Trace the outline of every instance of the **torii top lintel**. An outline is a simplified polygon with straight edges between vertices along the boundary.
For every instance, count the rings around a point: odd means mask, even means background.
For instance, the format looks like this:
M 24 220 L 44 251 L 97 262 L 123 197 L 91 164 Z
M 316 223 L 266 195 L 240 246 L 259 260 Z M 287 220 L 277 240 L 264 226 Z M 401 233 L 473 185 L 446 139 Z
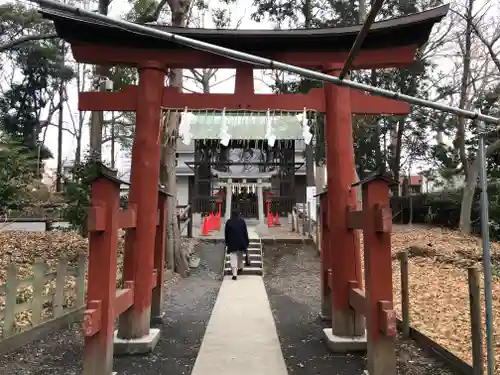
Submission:
M 105 65 L 138 66 L 143 61 L 156 61 L 170 68 L 234 68 L 243 64 L 227 58 L 196 50 L 168 41 L 123 29 L 113 24 L 95 20 L 54 9 L 42 8 L 40 11 L 44 17 L 54 22 L 58 35 L 71 44 L 74 57 L 78 62 Z M 341 68 L 362 25 L 321 29 L 272 30 L 243 30 L 179 28 L 157 25 L 150 25 L 151 27 L 210 43 L 299 66 L 311 68 L 320 68 L 337 64 Z M 355 60 L 353 69 L 363 69 L 406 66 L 413 61 L 417 49 L 427 42 L 433 26 L 447 14 L 449 7 L 446 5 L 419 13 L 374 23 L 364 41 L 362 49 Z

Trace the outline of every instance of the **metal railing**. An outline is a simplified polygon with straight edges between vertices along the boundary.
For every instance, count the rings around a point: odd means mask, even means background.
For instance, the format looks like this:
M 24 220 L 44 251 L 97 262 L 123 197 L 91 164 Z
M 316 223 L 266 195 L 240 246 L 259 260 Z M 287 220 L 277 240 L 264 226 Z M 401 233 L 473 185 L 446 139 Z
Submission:
M 315 220 L 310 216 L 311 208 L 311 202 L 306 203 L 297 203 L 292 209 L 292 231 L 305 236 L 312 239 L 315 244 L 318 251 L 320 251 L 320 242 L 319 240 L 320 236 L 319 232 L 320 228 L 319 223 L 319 215 Z

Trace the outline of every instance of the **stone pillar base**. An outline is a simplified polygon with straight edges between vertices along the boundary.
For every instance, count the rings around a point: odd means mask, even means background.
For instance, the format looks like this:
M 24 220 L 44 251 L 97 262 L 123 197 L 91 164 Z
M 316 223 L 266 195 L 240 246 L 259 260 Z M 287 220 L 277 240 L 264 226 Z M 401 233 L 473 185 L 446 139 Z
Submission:
M 367 350 L 367 340 L 366 331 L 363 336 L 349 337 L 345 337 L 334 335 L 331 328 L 323 329 L 323 337 L 327 346 L 331 352 L 337 353 L 356 352 L 363 352 Z
M 160 329 L 154 328 L 149 329 L 149 334 L 143 337 L 135 339 L 122 339 L 117 337 L 118 331 L 116 330 L 114 334 L 114 354 L 119 355 L 125 355 L 144 354 L 153 351 L 159 340 L 160 336 Z

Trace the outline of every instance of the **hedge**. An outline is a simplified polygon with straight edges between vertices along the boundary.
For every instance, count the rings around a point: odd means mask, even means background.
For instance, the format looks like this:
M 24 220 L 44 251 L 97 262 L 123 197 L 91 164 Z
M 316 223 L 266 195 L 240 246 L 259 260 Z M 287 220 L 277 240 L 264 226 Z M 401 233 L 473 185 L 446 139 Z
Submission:
M 427 224 L 455 229 L 459 227 L 462 194 L 462 190 L 445 191 L 412 196 L 412 223 L 418 223 Z M 495 184 L 488 186 L 489 216 L 490 222 L 490 233 L 493 238 L 500 238 L 500 186 Z M 391 206 L 395 223 L 408 224 L 410 215 L 410 201 L 409 197 L 391 197 Z M 476 189 L 474 196 L 471 214 L 472 226 L 473 233 L 480 234 L 480 209 L 479 200 L 480 194 L 479 189 Z

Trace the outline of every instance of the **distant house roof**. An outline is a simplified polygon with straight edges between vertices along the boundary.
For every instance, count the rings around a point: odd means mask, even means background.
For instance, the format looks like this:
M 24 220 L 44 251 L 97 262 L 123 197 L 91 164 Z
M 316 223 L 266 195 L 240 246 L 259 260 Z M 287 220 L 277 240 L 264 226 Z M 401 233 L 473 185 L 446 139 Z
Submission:
M 412 185 L 422 185 L 423 183 L 423 176 L 417 175 L 411 175 L 413 176 L 409 176 L 410 178 L 409 184 Z M 400 184 L 403 184 L 404 179 L 408 177 L 408 176 L 400 176 L 399 180 Z

